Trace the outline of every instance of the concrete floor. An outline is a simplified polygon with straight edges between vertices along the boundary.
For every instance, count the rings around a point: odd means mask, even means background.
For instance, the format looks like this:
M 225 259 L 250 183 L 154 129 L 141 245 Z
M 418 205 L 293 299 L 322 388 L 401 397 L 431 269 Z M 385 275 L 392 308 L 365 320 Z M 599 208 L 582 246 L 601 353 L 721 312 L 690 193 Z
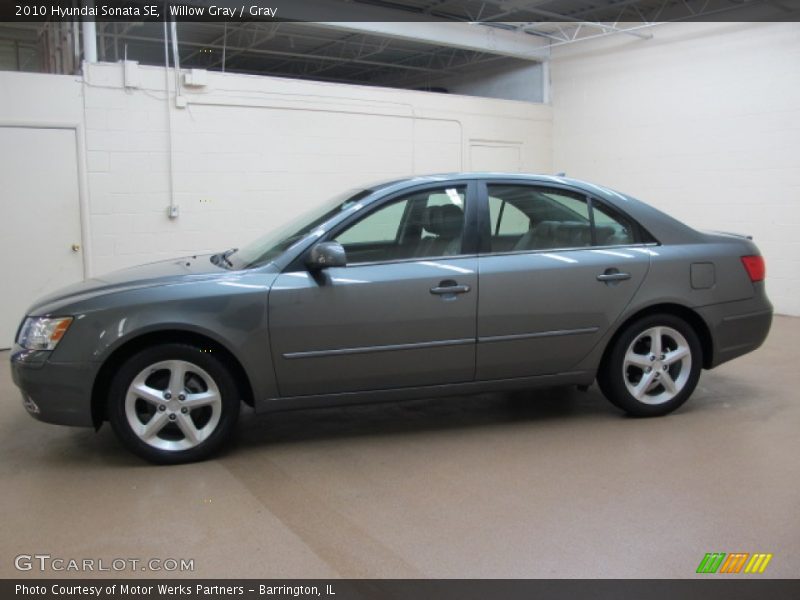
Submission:
M 692 577 L 705 552 L 768 552 L 775 555 L 763 577 L 796 577 L 800 572 L 800 352 L 800 319 L 777 317 L 766 345 L 757 352 L 704 374 L 695 395 L 680 411 L 666 418 L 643 420 L 624 418 L 592 388 L 588 393 L 560 389 L 529 395 L 494 395 L 265 416 L 243 415 L 237 442 L 220 458 L 203 464 L 155 468 L 122 451 L 107 426 L 100 433 L 41 424 L 26 416 L 6 368 L 0 369 L 0 511 L 0 577 L 26 576 L 14 570 L 13 559 L 18 554 L 45 553 L 64 558 L 193 558 L 197 577 Z M 159 574 L 127 572 L 122 576 Z

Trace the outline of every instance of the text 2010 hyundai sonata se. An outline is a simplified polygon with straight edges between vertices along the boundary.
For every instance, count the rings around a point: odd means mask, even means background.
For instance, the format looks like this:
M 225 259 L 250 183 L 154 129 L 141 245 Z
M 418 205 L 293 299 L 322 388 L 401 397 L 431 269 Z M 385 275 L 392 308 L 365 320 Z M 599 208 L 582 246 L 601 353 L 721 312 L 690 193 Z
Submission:
M 386 183 L 343 196 L 301 224 L 267 236 L 238 250 L 148 264 L 80 283 L 34 303 L 21 326 L 11 358 L 13 376 L 28 411 L 41 420 L 60 424 L 99 427 L 106 419 L 127 448 L 153 462 L 175 463 L 201 459 L 213 452 L 232 434 L 242 401 L 262 411 L 562 384 L 590 385 L 596 378 L 609 401 L 636 416 L 664 415 L 680 406 L 694 390 L 702 368 L 710 368 L 757 348 L 767 336 L 773 312 L 764 290 L 764 263 L 755 244 L 742 235 L 698 232 L 640 201 L 602 187 L 561 177 L 490 173 L 421 177 Z

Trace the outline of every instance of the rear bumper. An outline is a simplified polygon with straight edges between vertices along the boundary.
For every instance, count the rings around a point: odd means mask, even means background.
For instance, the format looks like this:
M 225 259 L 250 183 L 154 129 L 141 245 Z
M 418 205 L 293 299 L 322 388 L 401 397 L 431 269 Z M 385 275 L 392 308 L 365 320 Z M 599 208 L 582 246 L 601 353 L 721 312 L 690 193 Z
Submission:
M 697 309 L 710 328 L 714 347 L 711 368 L 750 352 L 761 346 L 769 333 L 773 316 L 773 308 L 762 292 L 754 298 L 742 301 L 711 305 Z
M 39 420 L 50 423 L 74 426 L 92 426 L 91 403 L 91 390 L 96 372 L 96 365 L 89 363 L 63 363 L 51 362 L 48 352 L 31 352 L 15 347 L 12 351 L 10 359 L 13 383 L 21 390 L 23 405 L 30 415 Z

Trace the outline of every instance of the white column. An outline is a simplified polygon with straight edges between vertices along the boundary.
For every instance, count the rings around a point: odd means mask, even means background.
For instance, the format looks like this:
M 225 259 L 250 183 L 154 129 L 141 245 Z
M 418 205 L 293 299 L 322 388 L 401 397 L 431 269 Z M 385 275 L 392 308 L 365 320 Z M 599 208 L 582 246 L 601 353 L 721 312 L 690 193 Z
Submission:
M 83 52 L 85 62 L 93 63 L 97 62 L 97 49 L 96 24 L 94 20 L 87 17 L 82 22 Z M 84 5 L 90 8 L 94 6 L 94 0 L 84 0 Z

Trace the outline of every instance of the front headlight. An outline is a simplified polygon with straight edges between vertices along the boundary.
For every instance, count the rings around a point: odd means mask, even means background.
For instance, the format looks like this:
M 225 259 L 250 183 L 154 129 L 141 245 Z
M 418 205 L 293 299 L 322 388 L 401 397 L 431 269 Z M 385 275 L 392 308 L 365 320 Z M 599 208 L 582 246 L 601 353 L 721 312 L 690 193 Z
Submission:
M 17 342 L 20 346 L 28 350 L 51 350 L 55 349 L 57 345 L 73 321 L 73 317 L 31 317 L 26 319 L 20 331 L 19 338 Z

